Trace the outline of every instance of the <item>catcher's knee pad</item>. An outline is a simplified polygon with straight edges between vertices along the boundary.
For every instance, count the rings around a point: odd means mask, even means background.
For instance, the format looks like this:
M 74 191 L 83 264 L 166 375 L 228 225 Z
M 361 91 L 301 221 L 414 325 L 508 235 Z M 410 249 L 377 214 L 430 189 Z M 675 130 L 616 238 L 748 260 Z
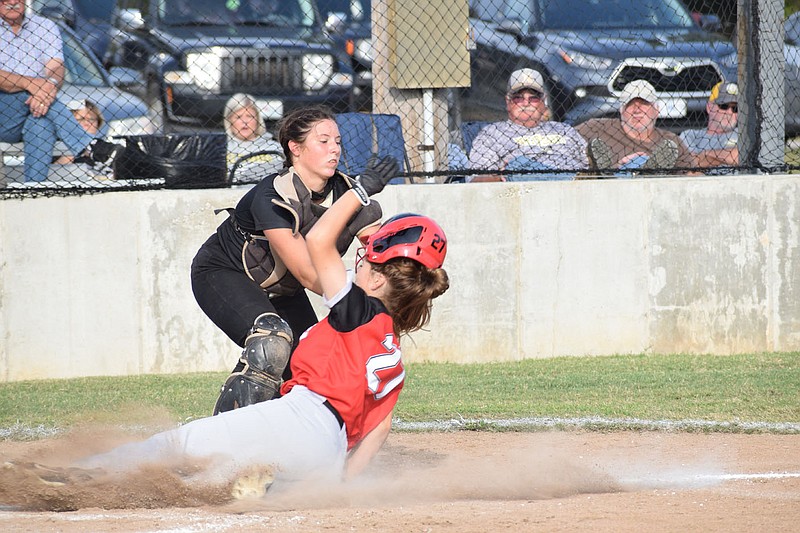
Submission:
M 280 386 L 282 373 L 288 362 L 291 352 L 293 337 L 291 329 L 283 319 L 274 313 L 265 313 L 256 318 L 250 334 L 245 341 L 245 346 L 240 361 L 244 366 L 241 371 L 232 373 L 223 385 L 214 409 L 215 414 L 275 398 Z

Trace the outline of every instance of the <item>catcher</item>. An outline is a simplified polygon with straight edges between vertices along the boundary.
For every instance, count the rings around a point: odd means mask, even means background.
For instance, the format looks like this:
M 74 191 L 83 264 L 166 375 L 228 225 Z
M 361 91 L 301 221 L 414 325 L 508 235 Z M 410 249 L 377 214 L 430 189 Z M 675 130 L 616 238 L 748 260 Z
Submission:
M 321 294 L 322 288 L 317 272 L 312 264 L 305 237 L 324 212 L 338 199 L 349 194 L 355 184 L 354 180 L 336 170 L 341 152 L 341 139 L 333 114 L 322 108 L 312 107 L 297 110 L 286 116 L 280 125 L 278 138 L 285 155 L 285 168 L 281 172 L 266 176 L 243 196 L 235 208 L 226 209 L 230 215 L 204 243 L 194 258 L 191 268 L 192 289 L 196 300 L 206 315 L 243 350 L 232 372 L 223 385 L 214 408 L 215 414 L 276 397 L 282 380 L 290 377 L 288 361 L 297 339 L 318 320 L 305 289 Z M 377 201 L 365 206 L 358 206 L 344 225 L 335 242 L 338 253 L 343 256 L 356 236 L 363 241 L 378 228 L 382 213 Z M 399 166 L 391 156 L 379 160 L 373 157 L 362 175 L 369 179 L 387 181 L 398 173 Z M 270 353 L 269 364 L 264 358 Z

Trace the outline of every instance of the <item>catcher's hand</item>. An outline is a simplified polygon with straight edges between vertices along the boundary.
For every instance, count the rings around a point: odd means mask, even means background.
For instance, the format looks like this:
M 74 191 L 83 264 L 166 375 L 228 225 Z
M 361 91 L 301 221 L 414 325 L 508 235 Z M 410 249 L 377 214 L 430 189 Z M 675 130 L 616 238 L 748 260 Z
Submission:
M 367 204 L 370 196 L 381 192 L 391 179 L 397 176 L 399 169 L 399 165 L 396 159 L 391 156 L 385 156 L 379 160 L 377 154 L 372 154 L 365 169 L 356 179 L 357 183 L 354 185 L 354 189 L 363 203 Z

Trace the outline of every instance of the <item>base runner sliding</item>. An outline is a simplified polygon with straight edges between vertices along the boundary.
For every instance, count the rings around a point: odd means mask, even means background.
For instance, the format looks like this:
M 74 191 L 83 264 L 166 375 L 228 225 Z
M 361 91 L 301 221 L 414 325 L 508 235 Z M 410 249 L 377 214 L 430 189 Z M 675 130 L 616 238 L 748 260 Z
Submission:
M 292 377 L 281 386 L 281 397 L 193 421 L 176 429 L 157 434 L 144 441 L 123 445 L 106 453 L 89 457 L 79 463 L 80 468 L 98 468 L 107 475 L 126 472 L 144 465 L 174 460 L 203 459 L 205 475 L 213 474 L 218 481 L 232 480 L 243 472 L 251 473 L 234 484 L 235 496 L 263 494 L 273 478 L 291 480 L 346 480 L 362 472 L 383 445 L 391 428 L 392 413 L 404 383 L 405 374 L 398 337 L 426 326 L 430 318 L 432 300 L 445 292 L 450 284 L 443 266 L 448 244 L 442 228 L 429 217 L 413 214 L 398 215 L 385 222 L 358 252 L 354 271 L 346 269 L 335 243 L 351 217 L 387 184 L 382 178 L 361 179 L 351 194 L 344 194 L 327 210 L 306 237 L 310 256 L 321 282 L 324 302 L 330 314 L 303 334 L 290 362 Z M 253 335 L 288 335 L 291 331 L 271 329 L 272 317 L 267 314 L 255 322 Z M 55 476 L 59 471 L 38 465 L 42 472 Z M 65 475 L 76 472 L 75 468 L 62 471 Z

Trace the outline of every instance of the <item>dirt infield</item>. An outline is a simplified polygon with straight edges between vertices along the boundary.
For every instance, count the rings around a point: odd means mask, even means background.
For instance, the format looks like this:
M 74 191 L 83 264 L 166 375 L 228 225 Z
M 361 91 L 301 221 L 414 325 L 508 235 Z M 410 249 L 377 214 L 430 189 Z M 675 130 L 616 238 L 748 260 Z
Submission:
M 797 531 L 800 514 L 800 435 L 693 434 L 658 432 L 582 432 L 492 433 L 466 431 L 439 433 L 392 433 L 377 461 L 360 481 L 330 491 L 317 487 L 273 487 L 264 500 L 214 504 L 214 493 L 190 495 L 167 477 L 156 477 L 139 486 L 135 479 L 102 494 L 84 490 L 79 510 L 67 512 L 0 510 L 0 531 L 65 532 L 92 531 L 118 532 L 273 531 L 308 532 L 327 531 L 452 532 L 521 531 L 590 531 L 594 533 L 629 531 Z M 53 439 L 30 443 L 0 442 L 2 459 L 40 459 L 71 446 L 74 455 L 74 443 Z M 9 494 L 11 479 L 0 479 L 0 496 Z M 136 492 L 152 491 L 149 497 L 129 497 Z

